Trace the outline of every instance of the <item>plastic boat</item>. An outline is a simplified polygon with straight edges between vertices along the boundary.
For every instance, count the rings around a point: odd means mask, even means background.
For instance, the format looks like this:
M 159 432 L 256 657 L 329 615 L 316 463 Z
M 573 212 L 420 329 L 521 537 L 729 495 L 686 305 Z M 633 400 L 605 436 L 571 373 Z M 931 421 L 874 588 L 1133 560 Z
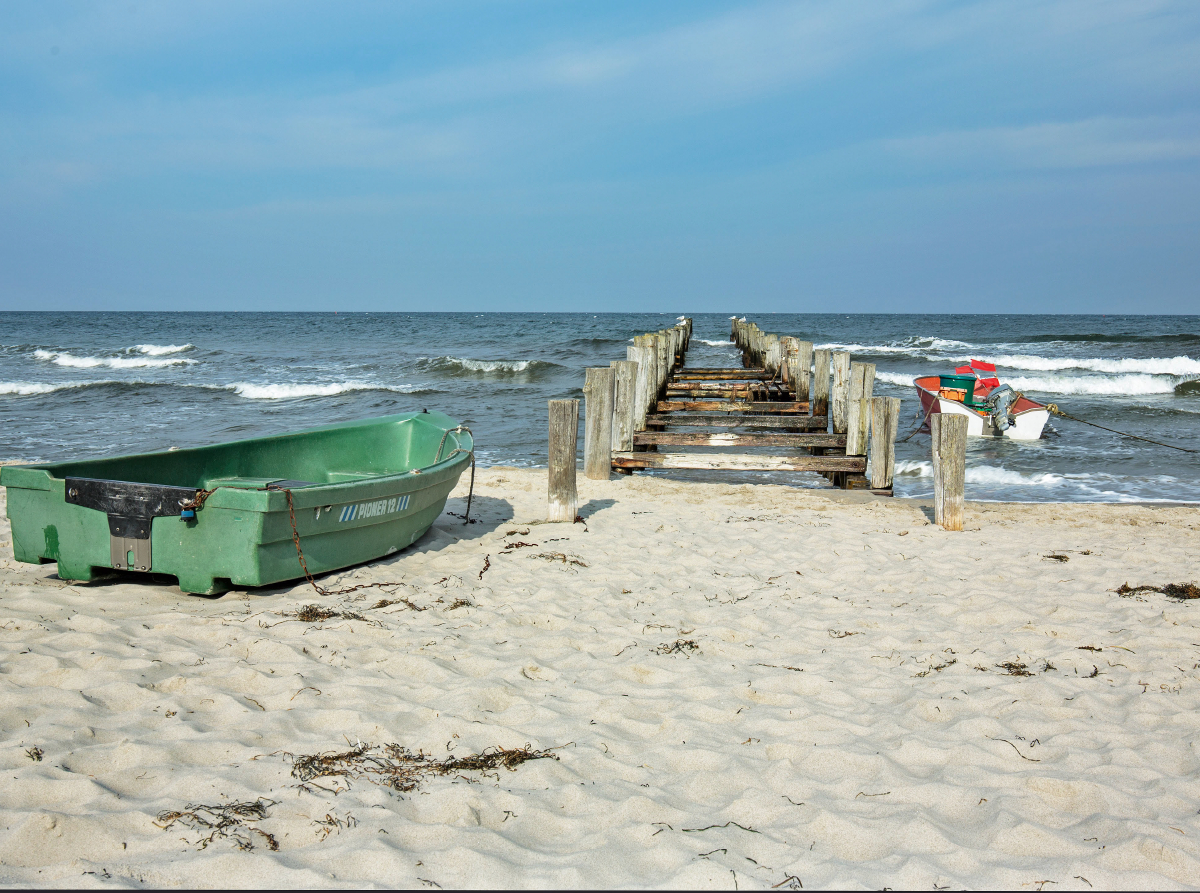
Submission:
M 318 574 L 387 556 L 417 541 L 443 510 L 448 496 L 472 460 L 473 440 L 468 430 L 442 413 L 425 411 L 333 425 L 293 433 L 178 450 L 50 464 L 0 467 L 0 485 L 5 485 L 15 558 L 28 563 L 57 563 L 60 579 L 86 581 L 115 569 L 173 575 L 184 592 L 212 594 L 237 586 L 258 587 L 298 578 L 304 575 L 293 536 L 292 513 L 309 572 Z
M 1033 401 L 1011 387 L 1000 383 L 993 364 L 973 359 L 969 365 L 958 367 L 953 375 L 928 376 L 916 378 L 914 383 L 921 401 L 923 414 L 946 413 L 965 415 L 968 420 L 968 435 L 977 436 L 1004 437 L 1020 440 L 1035 440 L 1040 438 L 1049 416 L 1048 406 Z

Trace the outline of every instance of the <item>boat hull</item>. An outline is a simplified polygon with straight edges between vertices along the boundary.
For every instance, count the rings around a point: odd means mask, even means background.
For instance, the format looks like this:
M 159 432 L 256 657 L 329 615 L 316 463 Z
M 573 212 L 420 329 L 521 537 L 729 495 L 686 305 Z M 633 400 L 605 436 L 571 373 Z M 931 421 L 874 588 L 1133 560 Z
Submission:
M 448 496 L 471 461 L 472 438 L 441 413 L 416 413 L 325 427 L 297 433 L 177 451 L 39 466 L 7 466 L 0 470 L 0 484 L 5 485 L 15 558 L 29 563 L 57 563 L 61 579 L 88 581 L 117 569 L 172 575 L 184 592 L 212 594 L 234 587 L 264 587 L 304 576 L 294 540 L 287 494 L 291 494 L 296 526 L 309 572 L 319 574 L 387 556 L 414 543 L 443 511 Z M 213 490 L 191 519 L 182 518 L 172 502 L 172 514 L 129 520 L 131 500 L 165 492 L 175 495 L 181 490 Z M 78 504 L 86 487 L 109 494 L 107 503 Z M 119 537 L 142 524 L 145 539 Z
M 968 436 L 1001 437 L 1017 440 L 1038 440 L 1049 417 L 1049 411 L 1039 405 L 1014 413 L 1009 427 L 1001 431 L 992 422 L 987 414 L 974 410 L 956 401 L 945 399 L 916 382 L 915 386 L 921 401 L 923 416 L 940 413 L 962 415 L 968 419 Z

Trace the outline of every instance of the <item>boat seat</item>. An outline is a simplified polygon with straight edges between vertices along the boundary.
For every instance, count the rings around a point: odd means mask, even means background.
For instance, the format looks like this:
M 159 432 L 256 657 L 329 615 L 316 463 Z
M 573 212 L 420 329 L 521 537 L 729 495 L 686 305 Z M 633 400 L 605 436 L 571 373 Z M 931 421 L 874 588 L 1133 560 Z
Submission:
M 281 479 L 273 477 L 222 477 L 207 481 L 204 489 L 214 489 L 218 487 L 248 489 L 266 489 L 270 484 L 278 488 L 296 489 L 305 487 L 320 486 L 319 482 Z
M 328 473 L 329 483 L 337 483 L 350 482 L 368 479 L 381 476 L 379 474 L 332 471 Z

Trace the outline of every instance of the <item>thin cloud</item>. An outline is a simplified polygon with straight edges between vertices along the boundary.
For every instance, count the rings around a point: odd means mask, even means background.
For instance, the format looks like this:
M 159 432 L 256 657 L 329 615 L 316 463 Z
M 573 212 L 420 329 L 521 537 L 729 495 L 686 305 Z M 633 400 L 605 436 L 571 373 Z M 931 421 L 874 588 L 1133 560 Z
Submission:
M 1193 116 L 1130 118 L 1099 117 L 1069 122 L 1050 122 L 1023 126 L 970 129 L 879 141 L 876 145 L 884 152 L 898 158 L 931 164 L 961 166 L 977 170 L 981 168 L 1019 169 L 1064 169 L 1186 161 L 1200 158 L 1200 118 Z

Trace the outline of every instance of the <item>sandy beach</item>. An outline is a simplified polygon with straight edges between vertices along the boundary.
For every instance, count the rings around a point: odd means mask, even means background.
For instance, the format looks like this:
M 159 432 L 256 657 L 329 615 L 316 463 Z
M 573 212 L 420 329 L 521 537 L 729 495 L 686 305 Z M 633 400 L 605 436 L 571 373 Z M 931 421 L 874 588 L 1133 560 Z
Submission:
M 403 585 L 322 598 L 306 584 L 207 598 L 184 595 L 168 581 L 132 576 L 82 586 L 13 560 L 7 520 L 0 529 L 0 759 L 0 883 L 11 885 L 311 886 L 986 887 L 1023 889 L 1176 888 L 1200 883 L 1200 605 L 1151 591 L 1121 596 L 1118 587 L 1200 580 L 1200 514 L 1186 506 L 968 504 L 963 533 L 942 532 L 922 503 L 774 487 L 677 483 L 641 476 L 580 484 L 581 524 L 545 524 L 545 470 L 481 469 L 470 526 L 448 513 L 409 551 L 320 581 L 326 586 L 388 581 Z M 528 749 L 532 758 L 506 768 L 494 749 Z M 351 756 L 324 763 L 303 758 L 334 751 Z M 447 510 L 463 512 L 465 480 Z

